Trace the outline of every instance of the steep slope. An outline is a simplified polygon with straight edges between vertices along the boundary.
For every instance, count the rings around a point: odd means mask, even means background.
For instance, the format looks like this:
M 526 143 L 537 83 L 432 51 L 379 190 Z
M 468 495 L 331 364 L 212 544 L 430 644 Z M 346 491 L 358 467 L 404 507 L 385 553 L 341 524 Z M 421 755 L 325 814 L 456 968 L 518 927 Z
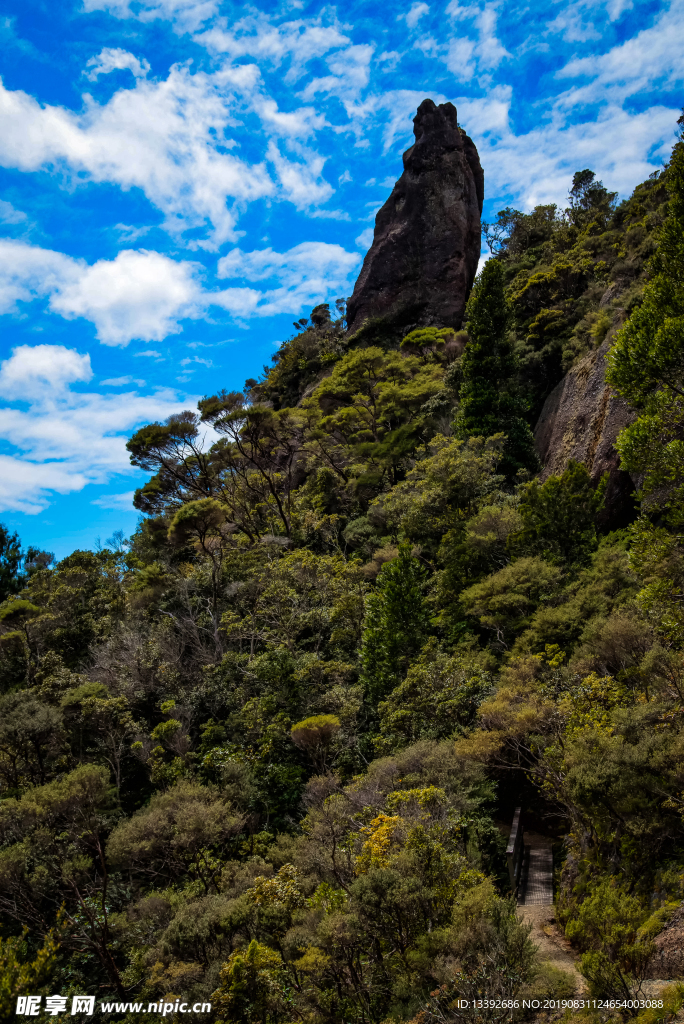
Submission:
M 595 483 L 607 472 L 610 476 L 605 498 L 606 517 L 614 528 L 623 525 L 633 513 L 634 505 L 632 494 L 636 482 L 620 468 L 615 442 L 620 431 L 634 420 L 635 414 L 623 399 L 611 392 L 605 380 L 606 356 L 611 344 L 604 342 L 598 349 L 588 353 L 566 375 L 547 398 L 535 429 L 535 446 L 543 466 L 542 479 L 561 474 L 571 459 L 585 464 Z
M 504 264 L 522 386 L 527 396 L 531 422 L 535 424 L 535 443 L 543 469 L 542 478 L 563 472 L 571 458 L 585 463 L 595 482 L 607 471 L 606 516 L 613 527 L 621 524 L 633 511 L 632 493 L 636 482 L 618 468 L 619 461 L 614 444 L 620 430 L 635 418 L 626 403 L 612 394 L 605 380 L 605 357 L 615 333 L 640 301 L 647 275 L 647 263 L 654 250 L 658 231 L 666 213 L 666 173 L 657 173 L 638 186 L 630 197 L 616 206 L 616 198 L 587 170 L 575 173 L 567 210 L 561 212 L 554 206 L 540 206 L 527 215 L 510 209 L 499 212 L 496 226 L 484 225 L 491 247 Z

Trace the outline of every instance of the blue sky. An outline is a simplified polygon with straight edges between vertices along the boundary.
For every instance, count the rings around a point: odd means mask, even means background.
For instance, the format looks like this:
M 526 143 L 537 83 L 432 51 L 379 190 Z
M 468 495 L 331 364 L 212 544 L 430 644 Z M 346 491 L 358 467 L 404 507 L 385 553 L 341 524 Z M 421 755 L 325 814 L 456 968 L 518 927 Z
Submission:
M 338 7 L 300 1 L 252 5 L 203 0 L 0 0 L 0 516 L 28 542 L 62 555 L 121 529 L 130 534 L 137 520 L 130 497 L 144 477 L 128 465 L 124 441 L 137 425 L 194 405 L 198 397 L 256 376 L 298 319 L 318 302 L 348 295 L 372 236 L 373 219 L 401 170 L 401 153 L 412 142 L 412 117 L 421 99 L 451 100 L 479 149 L 485 172 L 485 218 L 508 203 L 525 210 L 540 202 L 564 202 L 572 172 L 588 166 L 623 196 L 668 158 L 682 101 L 684 0 L 665 3 L 616 0 L 374 3 L 352 1 Z

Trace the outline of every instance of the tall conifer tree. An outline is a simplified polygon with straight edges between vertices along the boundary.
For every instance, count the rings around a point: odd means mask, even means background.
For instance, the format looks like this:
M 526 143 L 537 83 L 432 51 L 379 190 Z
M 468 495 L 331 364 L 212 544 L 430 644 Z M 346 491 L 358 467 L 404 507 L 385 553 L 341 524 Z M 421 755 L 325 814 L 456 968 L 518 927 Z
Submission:
M 373 702 L 382 698 L 400 682 L 408 667 L 411 658 L 419 652 L 429 633 L 429 617 L 423 594 L 427 572 L 412 555 L 410 543 L 400 545 L 399 557 L 384 565 L 379 575 L 375 592 L 369 597 L 361 650 L 362 678 L 368 695 Z
M 503 267 L 497 259 L 491 259 L 485 264 L 467 306 L 467 324 L 469 339 L 462 360 L 462 382 L 459 393 L 460 407 L 456 423 L 457 432 L 461 437 L 480 436 L 486 437 L 505 432 L 507 439 L 500 470 L 511 478 L 520 470 L 534 471 L 538 466 L 530 427 L 524 418 L 525 404 L 517 384 L 517 361 L 507 332 L 509 316 L 504 289 Z

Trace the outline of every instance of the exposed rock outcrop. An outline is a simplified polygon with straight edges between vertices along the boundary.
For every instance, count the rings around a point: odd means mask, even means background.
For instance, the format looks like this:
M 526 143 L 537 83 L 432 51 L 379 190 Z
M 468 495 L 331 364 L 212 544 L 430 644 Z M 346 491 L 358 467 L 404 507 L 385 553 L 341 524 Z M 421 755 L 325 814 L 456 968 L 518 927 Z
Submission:
M 654 941 L 656 949 L 650 962 L 647 977 L 665 979 L 679 979 L 684 978 L 684 906 L 679 906 L 663 929 L 656 937 Z
M 484 177 L 475 145 L 458 125 L 456 108 L 450 102 L 438 106 L 427 98 L 421 104 L 414 119 L 415 144 L 403 154 L 404 170 L 387 201 L 376 216 L 374 239 L 347 307 L 348 330 L 353 334 L 370 318 L 385 317 L 400 331 L 426 326 L 460 327 L 468 295 L 476 273 L 480 252 L 480 221 L 484 191 Z
M 535 430 L 535 445 L 544 469 L 542 479 L 562 473 L 571 458 L 584 463 L 596 482 L 607 470 L 609 477 L 605 508 L 606 519 L 614 529 L 630 519 L 633 506 L 635 483 L 627 473 L 619 469 L 619 457 L 614 445 L 620 431 L 634 420 L 635 414 L 623 400 L 610 391 L 605 379 L 606 357 L 610 344 L 606 341 L 599 349 L 590 353 L 569 371 L 547 398 Z

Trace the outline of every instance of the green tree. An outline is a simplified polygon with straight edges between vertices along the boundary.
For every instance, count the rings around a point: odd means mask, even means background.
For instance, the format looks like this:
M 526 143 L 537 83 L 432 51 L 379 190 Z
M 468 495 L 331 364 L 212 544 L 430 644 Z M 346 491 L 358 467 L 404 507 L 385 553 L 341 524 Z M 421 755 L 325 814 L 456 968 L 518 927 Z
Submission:
M 21 569 L 23 557 L 20 540 L 16 532 L 11 534 L 4 525 L 0 523 L 0 601 L 4 600 L 10 595 L 18 592 L 23 585 L 24 579 Z
M 240 831 L 244 822 L 243 816 L 213 788 L 187 781 L 181 781 L 166 792 L 154 795 L 147 806 L 117 826 L 110 836 L 106 852 L 113 863 L 150 879 L 172 881 L 188 873 L 200 881 L 206 892 L 216 890 L 219 865 L 215 855 L 225 848 L 230 838 Z
M 295 724 L 291 728 L 291 736 L 294 743 L 309 754 L 316 768 L 321 771 L 325 771 L 327 755 L 331 744 L 340 729 L 341 725 L 339 718 L 333 714 L 311 716 Z
M 55 972 L 56 962 L 60 946 L 60 933 L 62 925 L 61 919 L 56 929 L 49 932 L 38 949 L 32 954 L 29 945 L 29 929 L 25 926 L 21 935 L 5 938 L 0 937 L 0 1021 L 16 1020 L 17 997 L 24 995 L 47 995 Z
M 601 181 L 596 180 L 596 174 L 588 168 L 574 173 L 572 184 L 569 194 L 569 206 L 566 212 L 566 216 L 575 227 L 583 227 L 593 220 L 602 219 L 604 227 L 614 208 L 617 193 L 608 192 Z
M 617 446 L 627 471 L 644 474 L 643 492 L 648 501 L 654 501 L 678 522 L 682 519 L 681 489 L 684 484 L 684 442 L 680 439 L 684 423 L 684 113 L 678 122 L 682 127 L 665 176 L 669 195 L 668 214 L 660 232 L 657 248 L 650 265 L 651 277 L 644 290 L 643 301 L 634 311 L 618 335 L 609 355 L 608 382 L 631 403 L 643 411 L 635 423 L 621 433 Z
M 585 950 L 580 963 L 580 969 L 589 982 L 591 995 L 600 998 L 615 998 L 629 1000 L 640 994 L 642 982 L 647 973 L 648 964 L 655 950 L 654 944 L 640 935 L 639 927 L 648 914 L 637 899 L 626 892 L 612 879 L 605 879 L 593 885 L 591 891 L 583 901 L 575 918 L 567 923 L 565 931 L 568 938 L 578 943 Z
M 562 475 L 549 477 L 542 485 L 537 479 L 525 486 L 518 509 L 524 524 L 522 529 L 508 538 L 511 549 L 540 555 L 553 562 L 583 563 L 597 548 L 596 518 L 603 506 L 608 477 L 607 472 L 595 487 L 586 467 L 571 459 Z
M 641 411 L 636 421 L 620 433 L 616 444 L 623 468 L 642 477 L 641 502 L 642 515 L 635 527 L 632 564 L 645 584 L 638 600 L 670 642 L 684 639 L 682 600 L 684 589 L 684 546 L 681 541 L 684 516 L 684 114 L 679 118 L 680 131 L 665 177 L 669 196 L 668 213 L 661 229 L 642 303 L 633 311 L 610 351 L 607 379 L 613 388 Z
M 44 784 L 47 780 L 50 764 L 62 750 L 64 739 L 62 715 L 59 710 L 42 702 L 30 692 L 20 691 L 0 697 L 0 775 L 6 787 L 17 792 L 26 786 Z
M 245 951 L 236 951 L 231 955 L 221 971 L 219 988 L 212 994 L 212 1001 L 220 1024 L 274 1024 L 285 1019 L 291 1019 L 288 1003 L 287 973 L 280 954 L 254 939 Z
M 497 645 L 506 650 L 515 638 L 529 625 L 531 615 L 540 604 L 558 590 L 562 575 L 562 570 L 538 557 L 524 557 L 516 560 L 490 576 L 464 590 L 461 595 L 461 603 L 467 614 L 477 618 L 482 627 L 493 632 Z
M 317 460 L 332 469 L 345 483 L 352 478 L 360 485 L 368 485 L 376 491 L 386 478 L 393 485 L 400 479 L 417 447 L 433 433 L 430 417 L 425 411 L 424 406 L 442 387 L 444 372 L 439 363 L 427 363 L 418 356 L 389 352 L 373 346 L 351 351 L 335 365 L 330 376 L 321 383 L 305 406 L 310 418 L 307 448 Z
M 470 726 L 484 697 L 491 692 L 492 684 L 488 674 L 477 665 L 475 657 L 461 652 L 451 657 L 443 653 L 433 639 L 426 646 L 416 662 L 411 665 L 405 678 L 378 706 L 382 739 L 378 745 L 384 750 L 425 737 L 438 738 L 449 736 L 460 728 Z
M 198 414 L 188 411 L 171 416 L 163 423 L 152 423 L 141 428 L 126 442 L 132 464 L 146 470 L 157 470 L 152 479 L 135 493 L 134 505 L 146 514 L 163 515 L 175 512 L 186 502 L 213 498 L 226 508 L 227 519 L 253 542 L 266 533 L 291 534 L 291 495 L 296 473 L 297 456 L 301 447 L 302 419 L 297 410 L 287 409 L 277 412 L 263 404 L 253 404 L 243 393 L 223 391 L 198 403 Z M 201 425 L 209 423 L 223 437 L 205 451 L 200 435 Z
M 93 765 L 82 765 L 70 773 L 46 785 L 30 789 L 20 798 L 0 801 L 0 834 L 3 844 L 0 850 L 0 912 L 21 925 L 27 924 L 34 934 L 47 939 L 59 919 L 64 923 L 63 948 L 74 954 L 98 962 L 107 979 L 121 997 L 125 993 L 111 947 L 110 898 L 110 880 L 105 854 L 106 810 L 111 804 L 111 791 L 107 770 Z
M 416 655 L 429 635 L 430 621 L 423 594 L 427 575 L 426 570 L 411 553 L 411 544 L 405 543 L 400 546 L 398 557 L 384 565 L 379 574 L 375 592 L 368 597 L 361 651 L 362 679 L 369 697 L 374 703 L 394 688 L 404 675 L 412 657 Z
M 460 437 L 488 436 L 503 432 L 507 437 L 499 470 L 511 477 L 521 470 L 535 470 L 538 464 L 530 428 L 524 417 L 526 409 L 517 384 L 517 362 L 508 336 L 509 312 L 505 295 L 503 263 L 492 258 L 485 264 L 467 305 L 467 326 L 469 338 L 461 364 L 462 381 L 459 394 L 460 406 L 456 421 L 456 430 Z

